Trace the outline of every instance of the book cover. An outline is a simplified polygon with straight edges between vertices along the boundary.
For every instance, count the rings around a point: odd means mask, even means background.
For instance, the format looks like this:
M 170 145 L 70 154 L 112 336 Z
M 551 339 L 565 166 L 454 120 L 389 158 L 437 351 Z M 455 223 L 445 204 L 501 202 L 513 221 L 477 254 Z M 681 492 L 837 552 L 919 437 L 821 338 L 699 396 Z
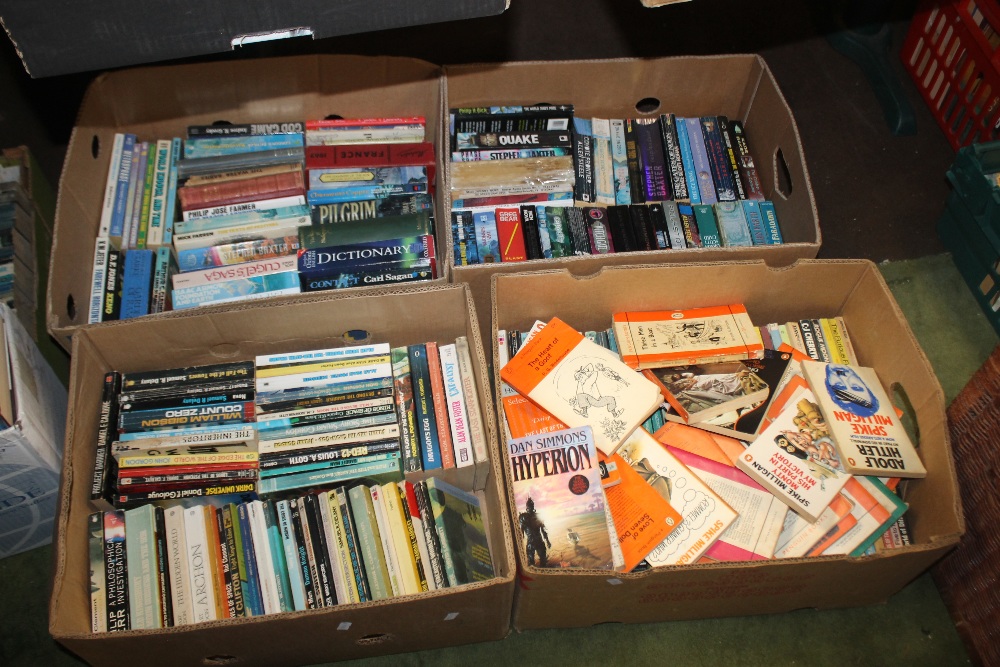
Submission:
M 662 201 L 672 199 L 667 164 L 662 139 L 662 134 L 659 116 L 648 118 L 637 118 L 633 120 L 636 136 L 645 197 L 644 201 Z
M 454 586 L 489 580 L 495 576 L 479 499 L 476 495 L 450 485 L 438 478 L 430 477 L 425 481 L 450 585 Z
M 640 428 L 633 433 L 618 452 L 620 456 L 682 516 L 681 524 L 647 555 L 646 560 L 652 567 L 660 567 L 696 563 L 737 518 L 736 512 L 671 453 L 644 430 Z
M 622 571 L 630 572 L 667 538 L 672 531 L 680 527 L 683 517 L 665 498 L 619 455 L 613 455 L 604 462 L 609 472 L 609 479 L 605 479 L 603 484 L 607 503 L 616 529 L 616 535 L 623 559 Z
M 481 211 L 473 214 L 474 227 L 476 235 L 477 253 L 481 263 L 493 263 L 502 261 L 500 253 L 499 238 L 495 215 L 493 211 Z
M 754 242 L 751 237 L 743 207 L 739 201 L 719 201 L 714 208 L 723 246 L 753 246 Z
M 861 556 L 894 523 L 901 517 L 908 507 L 876 477 L 854 476 L 840 493 L 853 503 L 851 512 L 856 521 L 852 527 L 823 550 L 822 555 L 840 555 Z
M 700 204 L 709 205 L 715 204 L 718 200 L 714 180 L 711 173 L 711 168 L 700 120 L 698 117 L 686 117 L 684 121 L 687 127 L 687 136 L 691 151 L 695 174 L 699 185 L 700 202 L 691 201 L 692 205 Z
M 759 331 L 753 326 L 745 307 L 741 303 L 718 306 L 669 311 L 621 312 L 613 314 L 613 327 L 622 361 L 633 369 L 658 368 L 689 364 L 762 358 L 764 350 Z
M 130 629 L 130 612 L 128 580 L 127 551 L 124 510 L 104 511 L 103 522 L 104 559 L 106 603 L 106 626 L 108 632 L 124 631 Z
M 394 398 L 396 405 L 399 427 L 401 448 L 404 472 L 415 472 L 422 469 L 421 439 L 418 430 L 414 402 L 415 398 L 410 367 L 408 351 L 406 347 L 398 347 L 392 349 L 390 354 L 392 366 L 394 389 Z
M 698 229 L 702 247 L 722 247 L 723 243 L 720 234 L 718 223 L 715 216 L 714 205 L 701 204 L 693 206 L 693 210 L 696 224 Z
M 475 462 L 484 462 L 489 460 L 488 447 L 485 423 L 481 410 L 479 394 L 467 336 L 461 336 L 456 339 L 456 352 L 460 382 L 466 409 L 468 428 Z
M 736 191 L 725 148 L 716 116 L 701 117 L 701 126 L 714 184 L 716 188 L 716 194 L 719 202 L 732 202 L 737 201 Z
M 495 217 L 498 235 L 498 243 L 502 262 L 523 261 L 527 259 L 527 253 L 523 228 L 522 227 L 520 211 L 518 208 L 496 208 Z
M 630 181 L 625 123 L 624 119 L 610 119 L 610 123 L 613 184 L 615 196 L 615 203 L 619 205 L 627 205 L 632 203 L 632 186 Z
M 437 439 L 443 468 L 455 468 L 455 454 L 451 433 L 450 418 L 445 391 L 439 350 L 436 342 L 430 341 L 425 344 L 426 356 L 429 374 L 431 397 L 437 432 Z
M 729 173 L 732 179 L 737 201 L 747 199 L 747 193 L 740 174 L 738 160 L 729 127 L 730 122 L 727 116 L 721 115 L 716 117 L 716 121 L 724 149 L 724 156 L 729 169 Z
M 826 424 L 823 420 L 811 391 L 804 389 L 798 395 L 798 399 L 786 407 L 768 427 L 763 430 L 737 461 L 737 466 L 794 510 L 812 521 L 816 520 L 852 476 L 844 471 L 843 464 L 834 447 Z
M 149 313 L 152 282 L 152 276 L 155 253 L 151 250 L 134 249 L 126 252 L 124 259 L 124 269 L 122 279 L 122 301 L 120 319 L 125 319 L 145 315 Z
M 776 546 L 788 508 L 767 489 L 754 481 L 745 473 L 730 465 L 722 464 L 677 448 L 670 451 L 715 492 L 738 514 L 737 519 L 704 554 L 706 558 L 724 562 L 766 560 L 773 558 Z
M 596 447 L 606 454 L 613 453 L 626 437 L 656 409 L 661 401 L 658 389 L 653 383 L 624 365 L 613 352 L 590 341 L 558 318 L 553 318 L 501 369 L 501 377 L 512 387 L 570 427 L 592 426 Z
M 770 244 L 780 244 L 784 242 L 777 216 L 775 207 L 772 201 L 758 201 L 765 231 L 766 240 Z
M 867 367 L 802 361 L 802 370 L 815 396 L 845 469 L 852 474 L 892 477 L 917 478 L 926 476 L 926 470 L 897 414 L 874 369 Z
M 852 502 L 841 492 L 820 515 L 816 521 L 810 521 L 806 518 L 793 511 L 787 512 L 775 550 L 774 558 L 797 558 L 806 556 L 820 540 L 836 528 L 837 524 L 851 513 Z
M 425 344 L 414 344 L 407 347 L 413 388 L 413 401 L 416 424 L 416 430 L 421 446 L 422 466 L 425 471 L 441 468 L 443 464 L 437 432 L 437 423 L 432 393 L 430 374 Z
M 678 366 L 662 369 L 644 369 L 643 374 L 658 385 L 664 399 L 672 409 L 665 414 L 665 418 L 686 423 L 702 422 L 716 416 L 761 402 L 768 396 L 769 390 L 765 380 L 741 362 L 736 361 Z

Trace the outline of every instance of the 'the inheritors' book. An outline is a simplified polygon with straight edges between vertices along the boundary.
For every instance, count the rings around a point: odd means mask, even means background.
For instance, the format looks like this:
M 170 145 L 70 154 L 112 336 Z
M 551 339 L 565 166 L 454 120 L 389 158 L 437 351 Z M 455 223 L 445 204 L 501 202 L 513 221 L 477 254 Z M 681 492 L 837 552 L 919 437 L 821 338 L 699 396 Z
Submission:
M 630 367 L 637 369 L 666 367 L 700 363 L 760 359 L 763 355 L 764 349 L 759 330 L 753 325 L 743 304 L 726 305 L 683 310 L 642 312 L 634 311 L 614 313 L 613 326 L 622 360 Z
M 829 426 L 833 441 L 840 453 L 845 469 L 853 474 L 895 477 L 917 478 L 926 477 L 926 471 L 874 370 L 870 368 L 810 361 L 802 361 L 802 372 L 816 396 L 819 407 Z
M 803 388 L 781 413 L 753 442 L 736 462 L 738 467 L 801 515 L 815 521 L 841 490 L 850 477 L 835 449 L 826 423 L 821 415 L 812 392 Z
M 508 441 L 508 448 L 519 531 L 523 539 L 525 561 L 528 565 L 546 568 L 568 568 L 613 569 L 611 544 L 605 517 L 605 496 L 601 480 L 601 473 L 591 427 L 583 426 Z
M 610 455 L 660 404 L 661 398 L 656 385 L 624 365 L 613 352 L 592 342 L 561 320 L 554 318 L 535 334 L 501 370 L 501 376 L 504 381 L 570 427 L 588 425 L 593 428 L 596 447 L 605 454 Z

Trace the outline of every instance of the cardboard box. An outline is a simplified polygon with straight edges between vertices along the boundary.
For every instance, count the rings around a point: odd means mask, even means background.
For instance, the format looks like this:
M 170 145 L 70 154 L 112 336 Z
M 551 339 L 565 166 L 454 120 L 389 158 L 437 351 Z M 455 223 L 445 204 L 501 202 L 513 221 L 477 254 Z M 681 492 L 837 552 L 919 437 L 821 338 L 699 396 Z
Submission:
M 515 585 L 511 533 L 500 485 L 501 473 L 495 460 L 480 465 L 478 469 L 463 469 L 464 478 L 448 470 L 441 477 L 470 489 L 471 474 L 476 474 L 475 488 L 485 491 L 484 513 L 496 577 L 490 581 L 398 599 L 252 618 L 225 620 L 155 631 L 91 634 L 86 519 L 92 508 L 89 501 L 90 477 L 94 464 L 102 376 L 109 370 L 134 371 L 253 358 L 257 354 L 331 347 L 341 343 L 385 341 L 397 346 L 432 340 L 449 341 L 465 334 L 470 342 L 480 395 L 486 400 L 490 393 L 472 300 L 464 286 L 437 285 L 405 290 L 398 288 L 368 295 L 347 292 L 312 295 L 293 302 L 247 305 L 216 313 L 171 313 L 160 319 L 137 319 L 79 331 L 73 342 L 69 414 L 54 553 L 55 573 L 50 606 L 50 633 L 67 648 L 94 665 L 140 664 L 168 666 L 218 664 L 263 665 L 301 665 L 411 651 L 503 638 L 508 632 Z M 492 451 L 497 447 L 493 410 L 483 409 Z
M 738 248 L 667 250 L 468 266 L 454 266 L 452 237 L 447 236 L 447 260 L 452 268 L 452 280 L 469 283 L 481 314 L 490 308 L 490 277 L 493 273 L 551 269 L 563 266 L 577 276 L 590 275 L 604 266 L 645 263 L 669 263 L 765 259 L 769 265 L 784 266 L 802 258 L 815 258 L 820 250 L 821 236 L 815 202 L 799 134 L 791 111 L 765 61 L 757 55 L 728 55 L 724 56 L 537 62 L 445 66 L 445 98 L 449 108 L 501 104 L 574 103 L 577 117 L 625 118 L 673 113 L 683 117 L 724 115 L 743 122 L 766 196 L 774 202 L 785 243 L 781 245 Z M 447 179 L 440 189 L 442 201 L 450 188 Z
M 67 408 L 67 392 L 41 353 L 26 327 L 5 304 L 0 303 L 0 329 L 4 340 L 0 348 L 0 381 L 7 384 L 15 415 L 11 426 L 0 430 L 0 470 L 4 470 L 4 480 L 0 488 L 0 559 L 50 543 L 53 535 L 53 525 L 59 498 L 59 484 Z
M 209 5 L 186 3 L 148 4 L 50 1 L 42 3 L 9 0 L 0 7 L 0 18 L 26 70 L 33 78 L 120 67 L 230 51 L 247 44 L 287 38 L 314 39 L 502 14 L 510 0 L 432 0 L 415 4 L 404 0 L 381 0 L 320 2 L 311 0 L 292 3 L 269 2 L 248 4 L 236 1 L 215 2 Z
M 60 183 L 51 260 L 47 320 L 48 330 L 67 350 L 72 332 L 87 324 L 93 254 L 114 133 L 131 131 L 142 139 L 185 137 L 188 125 L 228 121 L 234 123 L 319 119 L 332 115 L 355 117 L 421 115 L 426 117 L 428 140 L 437 143 L 442 125 L 440 68 L 423 61 L 405 58 L 345 56 L 306 56 L 132 69 L 100 75 L 88 88 L 68 147 Z M 438 239 L 447 230 L 438 214 Z
M 861 558 L 827 557 L 735 564 L 694 565 L 663 568 L 636 574 L 542 569 L 525 565 L 523 541 L 518 537 L 517 558 L 522 574 L 512 623 L 516 629 L 587 626 L 607 622 L 646 622 L 786 612 L 802 608 L 832 608 L 881 603 L 919 575 L 957 544 L 965 528 L 948 433 L 943 393 L 931 367 L 875 265 L 865 260 L 803 260 L 789 267 L 773 268 L 761 261 L 608 268 L 589 278 L 574 277 L 568 270 L 496 275 L 493 284 L 494 329 L 528 329 L 535 320 L 557 316 L 580 330 L 607 329 L 614 311 L 676 309 L 736 302 L 745 303 L 754 324 L 843 315 L 861 365 L 873 367 L 895 403 L 915 422 L 917 446 L 928 477 L 901 483 L 913 544 L 890 553 Z M 508 499 L 513 497 L 508 466 L 504 466 Z

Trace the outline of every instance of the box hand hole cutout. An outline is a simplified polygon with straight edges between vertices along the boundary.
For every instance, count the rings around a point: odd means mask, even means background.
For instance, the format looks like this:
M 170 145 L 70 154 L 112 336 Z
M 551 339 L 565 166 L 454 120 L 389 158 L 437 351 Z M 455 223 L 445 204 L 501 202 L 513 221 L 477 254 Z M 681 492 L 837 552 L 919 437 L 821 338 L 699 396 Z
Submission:
M 647 97 L 638 101 L 635 106 L 637 112 L 641 114 L 652 114 L 657 112 L 660 108 L 661 102 L 658 98 L 652 97 Z
M 67 317 L 71 320 L 75 320 L 76 314 L 75 301 L 72 294 L 68 294 L 66 301 L 66 309 Z
M 395 640 L 394 635 L 388 634 L 374 634 L 372 635 L 366 635 L 357 641 L 357 645 L 372 645 L 379 644 Z
M 218 655 L 214 656 L 208 656 L 203 659 L 203 664 L 214 667 L 217 667 L 234 664 L 241 661 L 237 657 L 225 655 Z

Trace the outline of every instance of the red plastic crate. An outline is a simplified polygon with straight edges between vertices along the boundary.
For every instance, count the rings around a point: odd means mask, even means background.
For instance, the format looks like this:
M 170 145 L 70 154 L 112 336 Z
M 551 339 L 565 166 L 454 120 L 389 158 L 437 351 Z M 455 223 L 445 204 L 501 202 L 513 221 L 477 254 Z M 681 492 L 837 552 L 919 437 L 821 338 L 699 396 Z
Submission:
M 1000 138 L 1000 4 L 993 0 L 924 0 L 915 14 L 901 52 L 901 58 L 954 149 L 974 143 L 983 143 Z

